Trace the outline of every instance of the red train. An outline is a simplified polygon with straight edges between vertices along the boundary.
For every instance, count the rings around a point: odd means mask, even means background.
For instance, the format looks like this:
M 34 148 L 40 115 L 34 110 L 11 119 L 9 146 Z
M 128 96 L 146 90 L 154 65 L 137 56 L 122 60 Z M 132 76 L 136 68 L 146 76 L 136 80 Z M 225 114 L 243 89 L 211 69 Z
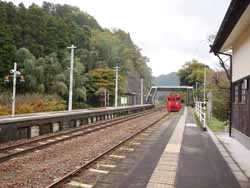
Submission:
M 181 95 L 179 94 L 169 94 L 171 95 L 167 95 L 166 98 L 167 102 L 166 100 L 166 108 L 168 111 L 169 112 L 179 112 L 181 108 Z

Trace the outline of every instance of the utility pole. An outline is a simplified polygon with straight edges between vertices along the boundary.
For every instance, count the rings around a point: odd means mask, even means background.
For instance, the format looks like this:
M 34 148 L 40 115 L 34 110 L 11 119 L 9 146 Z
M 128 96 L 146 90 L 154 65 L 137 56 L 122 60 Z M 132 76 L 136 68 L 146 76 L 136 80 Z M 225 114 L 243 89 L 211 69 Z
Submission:
M 115 68 L 116 73 L 115 84 L 115 107 L 119 106 L 118 105 L 118 72 L 119 68 L 117 65 Z
M 107 93 L 107 89 L 105 87 L 104 90 L 104 107 L 108 106 L 107 105 L 107 95 L 106 97 Z
M 197 81 L 195 82 L 196 86 L 196 102 L 198 99 L 198 88 Z
M 109 92 L 107 92 L 107 106 L 109 106 Z
M 206 65 L 204 68 L 204 94 L 203 99 L 205 104 L 206 98 Z
M 144 103 L 144 99 L 143 101 L 144 97 L 143 95 L 144 95 L 143 89 L 144 89 L 143 83 L 144 81 L 142 77 L 141 80 L 141 105 L 145 104 Z
M 70 68 L 70 79 L 69 92 L 69 96 L 68 107 L 68 111 L 71 111 L 72 109 L 72 104 L 73 88 L 73 71 L 74 67 L 73 69 L 74 63 L 74 49 L 77 47 L 72 44 L 70 47 L 66 47 L 69 49 L 71 49 L 71 53 Z

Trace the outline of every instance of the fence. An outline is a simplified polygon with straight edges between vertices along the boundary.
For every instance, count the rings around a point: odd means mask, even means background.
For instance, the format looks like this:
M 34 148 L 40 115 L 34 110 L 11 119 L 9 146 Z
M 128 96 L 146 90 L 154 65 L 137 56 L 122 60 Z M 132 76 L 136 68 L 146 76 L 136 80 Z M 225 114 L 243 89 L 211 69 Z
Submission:
M 203 129 L 206 130 L 207 125 L 206 124 L 206 102 L 196 101 L 195 104 L 195 112 L 199 120 L 202 125 Z

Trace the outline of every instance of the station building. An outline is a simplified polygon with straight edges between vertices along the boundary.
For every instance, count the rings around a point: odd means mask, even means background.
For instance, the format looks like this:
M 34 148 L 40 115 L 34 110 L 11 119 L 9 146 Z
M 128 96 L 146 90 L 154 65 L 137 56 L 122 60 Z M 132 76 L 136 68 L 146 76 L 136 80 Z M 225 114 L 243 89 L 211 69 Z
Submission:
M 232 0 L 224 18 L 214 41 L 213 45 L 211 45 L 211 51 L 223 61 L 223 57 L 222 59 L 221 56 L 228 56 L 230 60 L 230 64 L 231 90 L 230 89 L 231 97 L 230 106 L 231 110 L 230 119 L 230 135 L 237 139 L 243 144 L 250 149 L 250 83 L 250 16 L 250 0 Z

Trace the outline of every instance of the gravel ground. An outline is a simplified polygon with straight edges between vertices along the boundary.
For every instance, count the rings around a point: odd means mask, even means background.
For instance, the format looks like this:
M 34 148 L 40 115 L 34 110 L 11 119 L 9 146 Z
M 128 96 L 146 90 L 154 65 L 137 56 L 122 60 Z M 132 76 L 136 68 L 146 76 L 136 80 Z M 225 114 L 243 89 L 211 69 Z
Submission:
M 108 128 L 104 130 L 93 133 L 57 144 L 37 152 L 34 152 L 0 164 L 0 188 L 40 188 L 50 184 L 56 179 L 61 177 L 100 153 L 118 142 L 142 127 L 149 124 L 167 112 L 158 112 L 155 113 L 122 123 L 113 127 Z

